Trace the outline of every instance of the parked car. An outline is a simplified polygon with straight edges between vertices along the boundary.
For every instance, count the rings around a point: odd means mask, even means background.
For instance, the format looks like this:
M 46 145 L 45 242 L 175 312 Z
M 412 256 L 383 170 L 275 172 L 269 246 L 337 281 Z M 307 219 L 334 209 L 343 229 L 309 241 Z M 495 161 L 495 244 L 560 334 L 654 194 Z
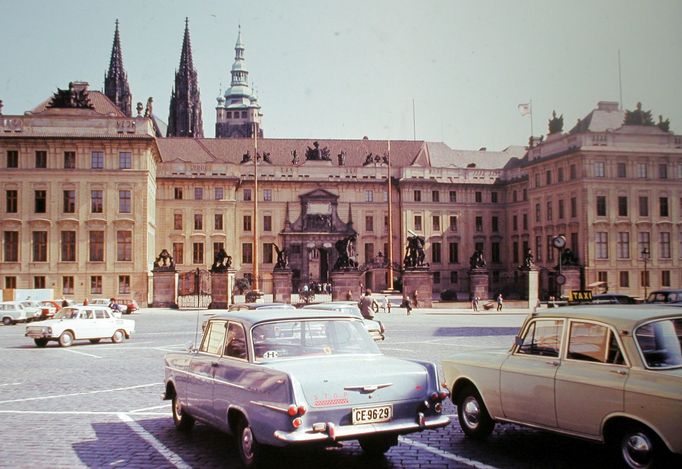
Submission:
M 592 296 L 591 304 L 636 304 L 638 301 L 634 298 L 623 294 L 609 293 L 605 293 L 603 294 L 597 294 Z
M 358 440 L 364 451 L 373 454 L 382 454 L 397 443 L 397 435 L 442 427 L 449 423 L 449 418 L 442 414 L 442 402 L 449 394 L 440 384 L 436 364 L 384 356 L 367 332 L 362 322 L 354 316 L 333 311 L 280 309 L 263 309 L 257 314 L 247 311 L 221 313 L 209 318 L 198 349 L 167 354 L 165 358 L 165 399 L 172 400 L 172 415 L 177 430 L 188 431 L 199 420 L 236 436 L 239 454 L 245 467 L 256 465 L 263 446 L 336 445 L 343 440 Z
M 20 301 L 4 301 L 0 303 L 0 316 L 4 325 L 12 325 L 18 322 L 28 322 L 33 319 L 33 315 L 32 311 L 26 309 Z
M 248 303 L 236 303 L 229 306 L 228 310 L 231 311 L 259 310 L 264 309 L 284 309 L 293 310 L 297 308 L 289 304 L 283 303 L 260 303 L 250 302 Z
M 41 314 L 41 319 L 49 319 L 53 317 L 55 313 L 61 309 L 61 302 L 57 302 L 56 300 L 44 300 L 40 302 Z
M 372 338 L 376 341 L 385 339 L 385 327 L 381 321 L 363 318 L 360 310 L 356 302 L 346 301 L 331 301 L 333 302 L 305 305 L 301 307 L 304 309 L 316 309 L 336 311 L 346 313 L 363 320 L 365 327 Z
M 116 304 L 118 312 L 122 314 L 129 314 L 133 311 L 128 311 L 129 302 L 133 301 L 135 300 L 114 299 L 114 304 Z M 105 306 L 109 306 L 111 303 L 111 299 L 101 298 L 93 298 L 95 299 L 89 300 L 89 304 L 94 305 Z M 138 307 L 136 302 L 134 307 Z
M 659 291 L 654 291 L 649 294 L 646 300 L 647 303 L 673 303 L 682 302 L 682 290 L 657 290 Z
M 139 306 L 135 299 L 117 299 L 117 304 L 121 305 L 126 307 L 124 314 L 131 314 L 139 310 Z
M 131 337 L 135 328 L 135 320 L 117 318 L 108 307 L 93 305 L 76 305 L 62 308 L 53 318 L 42 322 L 38 325 L 27 326 L 25 336 L 33 339 L 37 347 L 45 347 L 49 341 L 58 341 L 59 345 L 65 347 L 71 346 L 75 340 L 88 340 L 92 343 L 98 343 L 102 339 L 110 338 L 113 343 L 119 343 Z
M 511 422 L 607 443 L 628 468 L 650 468 L 669 456 L 669 452 L 682 454 L 682 346 L 682 316 L 676 308 L 663 308 L 646 305 L 569 307 L 535 313 L 527 317 L 514 344 L 507 353 L 480 351 L 458 354 L 442 362 L 445 378 L 457 408 L 460 425 L 467 436 L 481 439 L 491 433 L 496 422 Z
M 41 319 L 42 312 L 42 308 L 40 302 L 32 300 L 23 300 L 19 302 L 24 306 L 24 308 L 27 312 L 27 316 L 29 317 L 28 321 L 39 320 Z

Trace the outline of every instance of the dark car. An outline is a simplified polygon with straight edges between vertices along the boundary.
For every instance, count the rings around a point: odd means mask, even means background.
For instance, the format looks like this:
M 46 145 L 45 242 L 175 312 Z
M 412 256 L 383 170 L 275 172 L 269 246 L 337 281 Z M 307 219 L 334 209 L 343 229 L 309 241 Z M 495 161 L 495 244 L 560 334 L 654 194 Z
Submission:
M 607 293 L 601 294 L 593 295 L 592 300 L 592 304 L 636 304 L 637 300 L 635 298 L 622 294 Z
M 651 292 L 647 298 L 645 303 L 675 303 L 682 302 L 682 290 L 677 289 L 673 290 L 659 290 Z

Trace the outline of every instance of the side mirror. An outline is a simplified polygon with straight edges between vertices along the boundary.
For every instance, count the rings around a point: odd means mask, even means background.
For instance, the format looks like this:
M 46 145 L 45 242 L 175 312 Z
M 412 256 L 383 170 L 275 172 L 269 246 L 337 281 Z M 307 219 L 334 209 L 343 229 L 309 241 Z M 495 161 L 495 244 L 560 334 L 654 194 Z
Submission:
M 523 338 L 520 336 L 516 336 L 515 338 L 515 342 L 514 342 L 516 346 L 520 346 L 523 345 Z

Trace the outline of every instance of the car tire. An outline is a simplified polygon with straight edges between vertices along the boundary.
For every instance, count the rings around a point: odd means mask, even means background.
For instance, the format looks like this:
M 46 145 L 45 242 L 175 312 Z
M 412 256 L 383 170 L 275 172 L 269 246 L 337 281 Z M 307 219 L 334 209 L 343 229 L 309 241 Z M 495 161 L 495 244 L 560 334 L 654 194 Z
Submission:
M 365 454 L 371 457 L 382 457 L 389 449 L 398 444 L 397 435 L 381 435 L 360 439 L 359 442 L 360 446 Z
M 468 385 L 458 394 L 457 407 L 458 419 L 461 427 L 465 434 L 470 437 L 476 439 L 482 439 L 490 435 L 495 425 L 487 410 L 479 393 L 473 385 Z
M 112 342 L 117 344 L 123 342 L 124 338 L 125 338 L 125 334 L 123 330 L 120 329 L 115 331 L 111 338 Z
M 633 423 L 624 427 L 615 441 L 616 443 L 615 451 L 617 456 L 624 467 L 636 469 L 646 469 L 664 466 L 663 461 L 667 458 L 668 454 L 667 449 L 661 441 L 653 432 L 643 425 Z
M 60 346 L 65 347 L 69 347 L 73 344 L 74 338 L 73 333 L 69 331 L 64 331 L 59 337 L 59 342 Z
M 245 468 L 251 468 L 255 467 L 261 454 L 261 448 L 254 435 L 252 429 L 245 418 L 242 418 L 239 424 L 237 435 L 238 440 L 237 442 L 239 454 L 242 463 Z
M 40 348 L 45 348 L 48 342 L 48 339 L 42 338 L 35 338 L 34 341 L 36 346 Z
M 8 317 L 4 317 L 2 321 L 5 326 L 8 326 L 13 324 L 13 323 L 12 319 Z
M 179 399 L 174 392 L 172 400 L 172 414 L 173 420 L 175 427 L 178 431 L 187 432 L 191 431 L 195 423 L 195 419 L 188 414 L 184 413 Z
M 99 343 L 101 339 L 100 338 L 96 338 L 94 339 L 89 339 L 90 343 L 95 344 Z

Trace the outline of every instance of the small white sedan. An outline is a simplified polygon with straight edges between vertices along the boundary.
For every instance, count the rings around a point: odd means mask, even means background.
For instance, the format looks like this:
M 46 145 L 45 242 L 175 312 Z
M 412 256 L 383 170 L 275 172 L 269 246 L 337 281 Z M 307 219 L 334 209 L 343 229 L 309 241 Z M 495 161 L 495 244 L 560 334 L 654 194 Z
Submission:
M 79 305 L 62 308 L 51 320 L 44 321 L 37 325 L 27 326 L 25 336 L 33 338 L 37 347 L 45 347 L 50 340 L 57 341 L 63 347 L 71 346 L 75 340 L 88 340 L 92 343 L 97 343 L 102 339 L 110 339 L 114 343 L 119 343 L 131 337 L 135 328 L 135 320 L 122 319 L 115 316 L 107 306 L 85 306 Z

